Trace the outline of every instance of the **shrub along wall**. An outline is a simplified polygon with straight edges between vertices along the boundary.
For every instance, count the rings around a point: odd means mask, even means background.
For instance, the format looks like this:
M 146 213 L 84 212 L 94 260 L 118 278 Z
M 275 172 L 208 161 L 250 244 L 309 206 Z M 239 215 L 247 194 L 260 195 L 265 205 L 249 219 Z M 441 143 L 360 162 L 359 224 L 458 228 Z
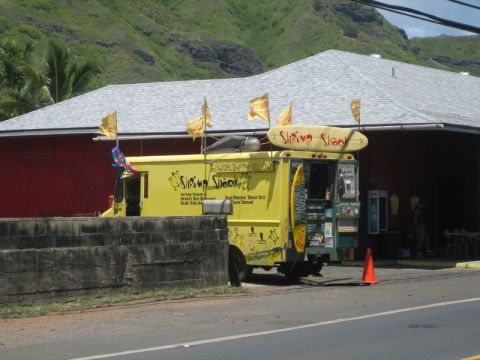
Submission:
M 227 262 L 228 250 L 227 225 L 225 216 L 200 216 L 193 217 L 148 218 L 144 217 L 110 218 L 46 218 L 24 219 L 0 219 L 0 303 L 29 302 L 67 296 L 124 291 L 128 292 L 164 288 L 223 286 L 228 282 Z

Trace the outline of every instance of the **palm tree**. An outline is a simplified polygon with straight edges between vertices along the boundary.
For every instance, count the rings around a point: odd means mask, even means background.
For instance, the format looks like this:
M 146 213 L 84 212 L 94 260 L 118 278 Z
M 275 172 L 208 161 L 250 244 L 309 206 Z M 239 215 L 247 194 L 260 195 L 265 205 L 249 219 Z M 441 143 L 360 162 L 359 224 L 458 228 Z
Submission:
M 46 59 L 46 75 L 48 79 L 48 88 L 52 97 L 54 102 L 58 102 L 69 98 L 80 93 L 91 79 L 95 75 L 99 73 L 99 68 L 94 64 L 89 62 L 79 65 L 76 57 L 71 55 L 69 49 L 52 40 L 49 44 L 48 53 Z
M 98 73 L 99 69 L 95 64 L 88 62 L 80 65 L 76 57 L 72 56 L 67 48 L 54 41 L 49 42 L 47 54 L 44 60 L 44 72 L 39 71 L 34 67 L 31 57 L 33 47 L 29 43 L 22 49 L 18 47 L 15 41 L 6 39 L 0 43 L 0 121 L 32 111 L 69 98 L 82 92 L 92 77 Z
M 46 78 L 41 75 L 34 67 L 31 58 L 33 47 L 29 42 L 23 49 L 16 45 L 15 40 L 5 39 L 0 42 L 0 121 L 31 111 L 50 104 L 53 102 L 48 91 Z
M 22 86 L 25 81 L 21 68 L 22 65 L 30 61 L 33 48 L 32 44 L 28 43 L 23 50 L 17 46 L 15 40 L 5 39 L 0 42 L 0 86 L 9 88 Z
M 51 104 L 53 103 L 46 87 L 44 87 L 40 93 L 34 91 L 29 87 L 28 86 L 18 89 L 7 89 L 3 91 L 0 97 L 0 121 L 6 120 L 13 117 L 18 116 Z

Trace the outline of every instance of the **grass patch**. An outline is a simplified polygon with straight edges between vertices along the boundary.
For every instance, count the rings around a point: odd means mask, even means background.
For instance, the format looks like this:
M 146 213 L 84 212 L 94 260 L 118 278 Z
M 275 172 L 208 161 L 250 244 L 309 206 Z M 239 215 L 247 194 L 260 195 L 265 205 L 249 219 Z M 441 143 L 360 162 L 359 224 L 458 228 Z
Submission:
M 248 292 L 245 288 L 239 287 L 234 287 L 224 286 L 222 287 L 214 287 L 199 289 L 188 288 L 153 291 L 148 291 L 140 293 L 128 293 L 88 296 L 71 299 L 66 299 L 63 301 L 16 305 L 6 305 L 0 306 L 0 319 L 39 316 L 55 313 L 64 313 L 81 310 L 85 310 L 139 301 L 152 301 L 175 300 L 202 297 L 209 296 L 235 294 Z

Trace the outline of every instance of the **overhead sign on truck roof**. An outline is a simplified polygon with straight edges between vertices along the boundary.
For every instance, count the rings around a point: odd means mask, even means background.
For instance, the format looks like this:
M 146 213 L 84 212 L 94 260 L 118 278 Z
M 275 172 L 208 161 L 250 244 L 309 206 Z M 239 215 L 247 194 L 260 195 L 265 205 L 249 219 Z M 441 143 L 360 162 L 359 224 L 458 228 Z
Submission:
M 361 150 L 368 145 L 368 140 L 366 136 L 359 132 L 352 129 L 317 125 L 289 125 L 285 126 L 277 126 L 273 127 L 268 131 L 267 136 L 271 143 L 276 146 L 287 149 L 305 151 L 345 152 L 349 152 Z

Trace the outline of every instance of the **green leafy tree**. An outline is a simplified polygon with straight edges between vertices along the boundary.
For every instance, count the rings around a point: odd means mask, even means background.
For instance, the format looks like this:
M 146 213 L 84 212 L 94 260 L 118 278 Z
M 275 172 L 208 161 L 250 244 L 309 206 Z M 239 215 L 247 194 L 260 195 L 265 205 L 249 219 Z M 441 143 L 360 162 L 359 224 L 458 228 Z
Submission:
M 24 49 L 19 48 L 14 40 L 5 39 L 0 42 L 0 85 L 4 88 L 9 88 L 21 86 L 24 82 L 24 77 L 21 68 L 24 64 L 26 62 L 30 60 L 33 47 L 32 47 L 31 43 L 27 44 Z
M 23 48 L 19 47 L 15 41 L 10 39 L 5 39 L 0 42 L 0 121 L 31 111 L 50 104 L 53 102 L 46 85 L 48 80 L 38 71 L 35 68 L 32 61 L 33 46 L 29 43 Z
M 32 60 L 33 47 L 29 44 L 22 48 L 18 46 L 14 40 L 6 39 L 0 42 L 0 121 L 8 119 L 52 104 L 69 98 L 82 92 L 92 77 L 99 73 L 99 68 L 90 61 L 80 65 L 77 58 L 71 55 L 67 48 L 53 41 L 49 42 L 47 53 L 43 61 L 44 67 L 38 71 Z
M 56 42 L 52 41 L 49 44 L 48 53 L 46 59 L 46 75 L 48 79 L 48 88 L 54 102 L 58 102 L 69 98 L 82 92 L 87 84 L 95 75 L 99 73 L 99 69 L 95 64 L 88 62 L 80 65 L 76 57 L 72 56 L 68 48 L 63 46 Z

